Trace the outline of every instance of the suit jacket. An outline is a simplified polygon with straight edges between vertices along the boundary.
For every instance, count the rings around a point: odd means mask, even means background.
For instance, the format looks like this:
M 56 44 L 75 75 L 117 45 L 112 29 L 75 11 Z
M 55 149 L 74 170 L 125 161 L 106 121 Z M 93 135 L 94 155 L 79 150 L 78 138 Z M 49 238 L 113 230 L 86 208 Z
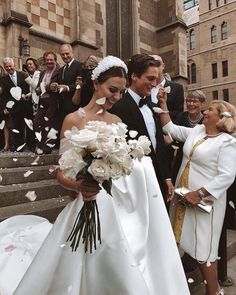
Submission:
M 128 126 L 128 130 L 135 130 L 138 132 L 138 136 L 143 135 L 147 136 L 150 139 L 146 125 L 143 117 L 141 112 L 139 108 L 134 100 L 128 92 L 126 92 L 122 99 L 113 106 L 110 112 L 120 117 L 123 122 Z M 166 154 L 161 125 L 158 116 L 154 115 L 154 118 L 156 126 L 156 151 L 151 145 L 151 153 L 148 155 L 151 157 L 156 174 L 160 185 L 163 191 L 165 186 L 164 179 L 170 178 L 171 173 L 170 172 L 170 168 L 168 163 L 166 160 Z
M 11 79 L 9 75 L 7 75 L 3 77 L 1 81 L 2 83 L 3 91 L 2 96 L 4 101 L 2 103 L 5 109 L 5 107 L 7 102 L 10 101 L 14 101 L 14 103 L 13 107 L 9 109 L 9 112 L 12 114 L 19 113 L 23 111 L 24 111 L 25 106 L 27 105 L 27 109 L 29 104 L 33 104 L 32 103 L 31 101 L 26 101 L 20 100 L 18 101 L 13 98 L 10 93 L 10 90 L 11 88 L 16 86 Z M 17 86 L 19 86 L 22 90 L 22 94 L 28 94 L 29 92 L 29 86 L 25 81 L 25 77 L 21 72 L 17 71 L 16 70 L 17 78 Z
M 76 84 L 75 84 L 77 76 L 81 76 L 82 67 L 81 63 L 75 60 L 71 63 L 71 64 L 69 68 L 64 70 L 64 68 L 64 66 L 60 68 L 60 69 L 56 78 L 55 81 L 59 84 L 67 85 L 69 88 L 69 92 L 64 92 L 60 94 L 58 94 L 59 104 L 59 110 L 60 114 L 64 116 L 70 113 L 75 111 L 77 108 L 72 102 L 72 98 L 74 94 L 76 88 Z M 63 76 L 63 71 L 64 71 L 64 75 Z
M 167 94 L 167 106 L 170 113 L 171 118 L 174 123 L 176 119 L 176 118 L 179 113 L 183 112 L 184 108 L 184 90 L 182 85 L 168 80 L 166 78 L 166 81 L 164 87 L 170 86 L 171 88 L 171 92 Z
M 58 64 L 52 74 L 50 82 L 51 84 L 53 80 L 54 82 L 55 80 L 56 79 L 60 68 Z M 40 85 L 46 73 L 46 70 L 45 70 L 40 73 L 37 87 L 40 87 Z M 50 84 L 45 86 L 46 92 L 46 94 L 51 95 L 56 95 L 54 91 L 53 93 L 50 89 Z

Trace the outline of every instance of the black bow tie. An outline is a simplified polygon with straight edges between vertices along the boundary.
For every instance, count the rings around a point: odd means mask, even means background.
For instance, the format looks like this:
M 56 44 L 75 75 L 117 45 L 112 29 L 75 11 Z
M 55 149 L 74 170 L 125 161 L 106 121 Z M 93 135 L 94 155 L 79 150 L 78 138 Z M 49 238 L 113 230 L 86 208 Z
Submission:
M 140 99 L 139 104 L 139 108 L 143 107 L 143 106 L 148 104 L 149 101 L 148 101 L 147 97 Z

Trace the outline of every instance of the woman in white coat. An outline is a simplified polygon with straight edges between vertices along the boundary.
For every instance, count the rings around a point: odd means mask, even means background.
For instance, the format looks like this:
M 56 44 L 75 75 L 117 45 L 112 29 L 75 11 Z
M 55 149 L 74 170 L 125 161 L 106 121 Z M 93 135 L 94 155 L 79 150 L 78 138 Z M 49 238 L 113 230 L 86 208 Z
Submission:
M 164 90 L 159 91 L 159 100 L 161 108 L 158 112 L 162 112 L 160 116 L 164 133 L 170 133 L 173 138 L 184 143 L 183 152 L 183 160 L 176 181 L 176 187 L 186 187 L 192 190 L 183 196 L 180 203 L 177 195 L 171 205 L 170 213 L 176 240 L 185 252 L 198 261 L 203 276 L 207 283 L 206 287 L 207 295 L 224 294 L 224 290 L 219 287 L 217 272 L 218 246 L 224 218 L 226 205 L 226 190 L 234 180 L 236 171 L 235 165 L 236 159 L 236 141 L 230 134 L 234 133 L 236 129 L 236 110 L 234 106 L 224 101 L 217 100 L 212 102 L 210 106 L 204 113 L 203 125 L 198 125 L 194 128 L 179 126 L 173 124 L 169 116 L 166 103 L 166 95 Z M 197 205 L 205 200 L 212 201 L 212 209 L 209 214 L 200 210 Z

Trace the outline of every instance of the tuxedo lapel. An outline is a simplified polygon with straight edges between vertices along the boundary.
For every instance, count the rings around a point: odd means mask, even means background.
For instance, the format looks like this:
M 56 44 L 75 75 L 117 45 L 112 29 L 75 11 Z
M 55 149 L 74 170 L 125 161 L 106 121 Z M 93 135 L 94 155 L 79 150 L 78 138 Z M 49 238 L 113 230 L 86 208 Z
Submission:
M 7 83 L 10 89 L 11 88 L 16 86 L 8 74 L 6 77 L 6 79 Z

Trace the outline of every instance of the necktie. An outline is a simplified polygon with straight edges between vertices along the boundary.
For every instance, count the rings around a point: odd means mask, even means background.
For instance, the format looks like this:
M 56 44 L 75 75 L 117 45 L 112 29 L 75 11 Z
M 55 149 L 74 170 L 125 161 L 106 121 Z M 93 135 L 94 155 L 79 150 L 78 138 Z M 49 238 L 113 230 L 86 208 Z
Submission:
M 140 99 L 139 104 L 139 108 L 143 107 L 143 106 L 148 104 L 148 102 L 149 102 L 147 97 Z
M 16 77 L 13 75 L 9 76 L 11 77 L 11 79 L 15 86 L 17 86 L 17 84 Z
M 62 79 L 66 78 L 65 77 L 65 72 L 68 68 L 69 66 L 68 62 L 67 65 L 66 63 L 63 69 L 62 75 Z

